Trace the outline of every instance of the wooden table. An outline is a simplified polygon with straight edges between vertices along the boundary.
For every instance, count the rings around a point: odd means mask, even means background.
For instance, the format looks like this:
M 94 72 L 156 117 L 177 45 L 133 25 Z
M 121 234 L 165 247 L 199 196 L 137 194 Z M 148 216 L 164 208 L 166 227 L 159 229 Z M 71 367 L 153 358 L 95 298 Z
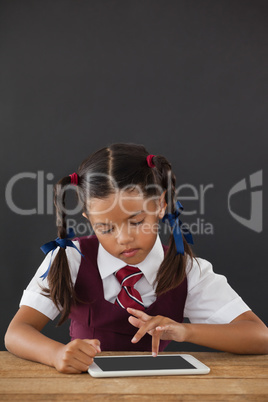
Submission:
M 111 378 L 93 378 L 87 372 L 79 375 L 69 374 L 61 374 L 54 369 L 41 364 L 28 361 L 16 357 L 7 352 L 0 352 L 0 400 L 18 401 L 104 401 L 170 401 L 268 401 L 268 355 L 236 355 L 225 353 L 189 352 L 212 369 L 208 375 L 133 377 Z M 106 353 L 101 355 L 116 355 L 125 353 Z

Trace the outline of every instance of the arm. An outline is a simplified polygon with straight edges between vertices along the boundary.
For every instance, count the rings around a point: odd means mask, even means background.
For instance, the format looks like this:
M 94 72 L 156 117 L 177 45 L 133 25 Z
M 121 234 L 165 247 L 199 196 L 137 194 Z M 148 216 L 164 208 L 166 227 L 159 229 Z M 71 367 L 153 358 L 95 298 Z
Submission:
M 134 343 L 138 342 L 147 332 L 152 336 L 152 349 L 153 355 L 157 355 L 160 339 L 167 340 L 173 340 L 179 342 L 188 342 L 228 352 L 242 354 L 268 354 L 268 328 L 252 311 L 248 311 L 238 316 L 230 324 L 198 324 L 178 323 L 168 318 L 161 316 L 152 317 L 141 311 L 127 308 L 128 312 L 134 316 L 129 316 L 129 322 L 139 329 L 131 341 Z
M 75 340 L 65 345 L 59 342 L 53 340 L 47 337 L 40 332 L 49 321 L 48 317 L 33 308 L 26 306 L 21 306 L 8 327 L 5 337 L 5 345 L 8 351 L 20 357 L 30 360 L 39 362 L 54 367 L 59 371 L 65 373 L 80 373 L 87 370 L 97 352 L 100 352 L 100 342 L 97 340 Z

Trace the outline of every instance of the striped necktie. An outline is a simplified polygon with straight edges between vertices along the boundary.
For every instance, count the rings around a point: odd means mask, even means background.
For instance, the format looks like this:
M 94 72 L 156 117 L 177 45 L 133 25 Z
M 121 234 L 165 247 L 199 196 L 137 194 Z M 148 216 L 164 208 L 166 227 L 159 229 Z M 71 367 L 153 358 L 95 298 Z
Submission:
M 138 268 L 127 265 L 118 271 L 114 274 L 122 287 L 114 303 L 125 309 L 129 307 L 141 310 L 145 309 L 140 293 L 134 288 L 134 284 L 144 275 Z

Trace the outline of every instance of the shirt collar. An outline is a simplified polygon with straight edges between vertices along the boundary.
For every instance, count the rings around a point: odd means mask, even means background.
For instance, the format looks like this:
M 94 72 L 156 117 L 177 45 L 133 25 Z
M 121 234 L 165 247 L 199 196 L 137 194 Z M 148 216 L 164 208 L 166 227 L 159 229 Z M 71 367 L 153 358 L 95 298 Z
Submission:
M 147 256 L 143 261 L 136 265 L 131 265 L 139 268 L 142 272 L 150 284 L 153 285 L 159 267 L 164 258 L 164 252 L 162 244 L 158 234 L 155 243 L 152 249 Z M 105 250 L 101 244 L 99 243 L 97 262 L 100 274 L 102 280 L 112 274 L 126 265 L 125 262 L 113 256 Z

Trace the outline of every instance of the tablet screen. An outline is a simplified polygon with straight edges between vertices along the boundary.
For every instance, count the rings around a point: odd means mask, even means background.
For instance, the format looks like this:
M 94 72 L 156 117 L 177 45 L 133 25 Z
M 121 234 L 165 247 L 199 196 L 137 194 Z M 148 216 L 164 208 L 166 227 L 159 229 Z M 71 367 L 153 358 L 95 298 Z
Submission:
M 153 370 L 186 369 L 196 369 L 196 367 L 191 364 L 184 359 L 180 356 L 172 355 L 164 356 L 166 355 L 160 355 L 156 357 L 148 356 L 129 356 L 120 358 L 116 357 L 97 357 L 94 359 L 97 365 L 104 371 L 124 371 L 147 370 Z

